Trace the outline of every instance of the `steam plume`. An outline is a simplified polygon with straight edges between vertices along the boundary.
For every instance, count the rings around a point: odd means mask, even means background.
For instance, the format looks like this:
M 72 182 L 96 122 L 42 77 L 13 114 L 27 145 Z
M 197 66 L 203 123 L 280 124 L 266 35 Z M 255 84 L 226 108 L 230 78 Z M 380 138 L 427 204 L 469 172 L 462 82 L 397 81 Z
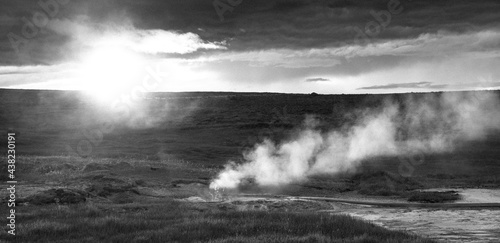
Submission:
M 446 93 L 439 95 L 427 95 L 418 99 L 411 96 L 403 102 L 388 101 L 377 111 L 365 112 L 355 124 L 347 128 L 322 132 L 314 126 L 314 122 L 307 118 L 304 129 L 291 139 L 277 144 L 269 140 L 265 140 L 243 155 L 245 163 L 239 164 L 232 162 L 228 163 L 225 168 L 210 185 L 211 189 L 224 188 L 236 188 L 250 180 L 254 181 L 258 186 L 279 186 L 306 180 L 309 176 L 319 174 L 330 174 L 353 171 L 364 159 L 380 156 L 388 156 L 417 153 L 432 153 L 450 151 L 459 143 L 484 138 L 491 129 L 500 129 L 500 109 L 496 108 L 499 103 L 498 98 L 495 93 L 485 92 L 468 92 L 466 93 Z

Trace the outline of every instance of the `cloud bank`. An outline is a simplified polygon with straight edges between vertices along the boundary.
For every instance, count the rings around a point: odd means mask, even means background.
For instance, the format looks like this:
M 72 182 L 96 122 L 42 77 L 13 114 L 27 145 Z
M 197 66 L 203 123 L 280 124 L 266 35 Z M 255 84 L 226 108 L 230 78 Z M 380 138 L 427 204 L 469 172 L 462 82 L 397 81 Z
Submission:
M 329 79 L 323 78 L 309 78 L 305 80 L 307 81 L 305 82 L 321 82 L 330 81 Z
M 83 48 L 89 45 L 94 46 L 107 46 L 128 48 L 134 51 L 147 54 L 185 54 L 194 52 L 202 49 L 206 50 L 213 49 L 226 49 L 223 42 L 210 42 L 202 40 L 199 35 L 189 32 L 183 33 L 176 31 L 157 29 L 140 29 L 135 27 L 129 20 L 125 19 L 123 25 L 111 24 L 93 23 L 85 17 L 74 20 L 70 20 L 66 19 L 62 20 L 57 19 L 50 22 L 48 28 L 60 34 L 71 37 L 73 44 L 73 48 Z
M 378 85 L 362 87 L 357 90 L 375 90 L 382 89 L 380 90 L 389 89 L 402 89 L 402 88 L 406 89 L 410 88 L 415 89 L 440 90 L 447 89 L 479 89 L 492 88 L 496 88 L 500 87 L 500 82 L 495 82 L 488 81 L 484 82 L 476 82 L 457 84 L 434 84 L 431 82 L 426 82 L 404 83 L 399 83 L 383 85 Z
M 496 0 L 473 1 L 455 0 L 452 5 L 447 2 L 427 0 L 413 1 L 399 1 L 403 9 L 402 13 L 392 15 L 386 26 L 375 35 L 359 42 L 359 31 L 365 30 L 368 23 L 376 20 L 373 13 L 387 12 L 389 0 L 364 1 L 360 0 L 339 1 L 335 0 L 294 1 L 272 0 L 243 1 L 221 21 L 211 1 L 195 0 L 173 1 L 152 0 L 144 2 L 132 1 L 73 0 L 59 7 L 57 14 L 51 17 L 46 27 L 24 45 L 20 53 L 15 52 L 7 38 L 0 39 L 0 66 L 19 66 L 54 65 L 75 62 L 81 54 L 100 46 L 120 46 L 142 54 L 152 59 L 182 59 L 179 63 L 194 63 L 204 70 L 215 74 L 210 80 L 210 90 L 344 93 L 359 93 L 358 87 L 371 87 L 402 83 L 417 83 L 423 80 L 433 83 L 406 87 L 405 91 L 470 88 L 461 84 L 475 82 L 478 76 L 484 74 L 493 76 L 496 83 L 500 76 L 500 70 L 494 67 L 500 65 L 500 16 L 500 2 Z M 32 19 L 33 13 L 42 10 L 37 2 L 21 1 L 5 2 L 0 10 L 0 36 L 6 36 L 11 32 L 21 35 L 26 21 L 22 18 Z M 3 88 L 17 80 L 22 84 L 33 78 L 28 75 L 23 78 L 4 75 L 0 80 Z M 57 88 L 53 83 L 56 78 L 44 75 L 43 80 L 33 81 L 34 87 Z M 196 82 L 181 90 L 194 90 L 205 83 L 199 74 Z M 322 77 L 333 82 L 303 82 L 310 77 Z M 368 88 L 369 92 L 383 92 L 392 88 Z M 191 70 L 186 76 L 195 77 L 198 70 Z M 403 91 L 399 86 L 394 91 Z M 165 86 L 161 91 L 169 91 Z

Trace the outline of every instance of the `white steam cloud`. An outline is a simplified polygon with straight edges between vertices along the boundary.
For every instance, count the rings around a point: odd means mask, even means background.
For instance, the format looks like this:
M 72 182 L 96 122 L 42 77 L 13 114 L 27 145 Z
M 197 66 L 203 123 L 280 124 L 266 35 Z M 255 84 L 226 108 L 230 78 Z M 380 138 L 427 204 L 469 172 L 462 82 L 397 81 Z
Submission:
M 417 153 L 432 153 L 450 151 L 459 143 L 484 138 L 491 129 L 500 129 L 500 116 L 499 101 L 496 93 L 486 92 L 470 92 L 468 93 L 446 93 L 439 95 L 428 95 L 418 98 L 410 98 L 403 102 L 386 102 L 383 108 L 375 112 L 364 112 L 354 125 L 342 129 L 322 132 L 315 128 L 314 120 L 307 118 L 305 127 L 293 139 L 277 144 L 267 140 L 255 146 L 253 150 L 243 155 L 245 162 L 239 165 L 231 161 L 210 185 L 211 189 L 226 188 L 236 188 L 250 180 L 260 186 L 279 186 L 306 180 L 309 176 L 319 174 L 333 174 L 341 172 L 352 172 L 363 160 L 379 156 L 411 155 Z

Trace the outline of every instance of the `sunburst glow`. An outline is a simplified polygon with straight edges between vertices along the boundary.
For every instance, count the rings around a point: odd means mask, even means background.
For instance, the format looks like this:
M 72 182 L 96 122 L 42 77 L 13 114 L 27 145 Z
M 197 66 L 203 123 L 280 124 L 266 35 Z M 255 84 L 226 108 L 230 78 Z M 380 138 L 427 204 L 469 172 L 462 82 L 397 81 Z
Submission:
M 124 48 L 107 46 L 105 47 L 98 47 L 83 55 L 78 72 L 78 77 L 81 88 L 91 95 L 101 100 L 108 101 L 113 99 L 122 92 L 129 88 L 140 79 L 141 72 L 144 68 L 145 62 L 144 58 L 138 54 Z

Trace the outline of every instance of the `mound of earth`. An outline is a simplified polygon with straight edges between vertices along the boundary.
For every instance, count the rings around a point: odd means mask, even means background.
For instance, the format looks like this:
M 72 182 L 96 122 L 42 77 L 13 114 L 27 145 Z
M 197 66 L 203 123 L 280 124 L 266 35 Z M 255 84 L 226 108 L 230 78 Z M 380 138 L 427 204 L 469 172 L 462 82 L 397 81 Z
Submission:
M 197 186 L 201 187 L 209 185 L 207 184 L 209 183 L 205 180 L 201 179 L 175 179 L 177 180 L 173 180 L 170 182 L 173 187 L 193 186 Z
M 112 202 L 118 204 L 124 204 L 133 203 L 134 201 L 134 197 L 132 193 L 130 192 L 120 192 L 122 193 L 118 193 L 112 196 L 111 199 Z
M 461 199 L 461 197 L 458 193 L 457 191 L 446 191 L 442 192 L 434 191 L 427 191 L 425 192 L 412 192 L 409 196 L 408 201 L 411 202 L 433 203 L 439 203 L 452 202 Z
M 45 165 L 38 167 L 35 171 L 39 173 L 44 174 L 49 173 L 55 171 L 63 171 L 74 170 L 78 169 L 74 166 L 66 163 L 62 164 Z
M 90 163 L 84 166 L 86 167 L 83 168 L 83 172 L 89 172 L 96 171 L 109 170 L 110 168 L 110 166 L 105 164 L 94 163 Z
M 62 189 L 50 189 L 27 197 L 27 198 L 20 200 L 23 203 L 28 203 L 36 205 L 42 205 L 55 203 L 60 204 L 74 204 L 78 203 L 85 202 L 87 193 L 78 190 Z
M 112 168 L 116 170 L 127 170 L 135 168 L 130 164 L 126 162 L 120 162 L 118 163 L 113 165 Z
M 97 175 L 92 179 L 92 183 L 85 189 L 89 194 L 97 196 L 106 197 L 116 193 L 132 192 L 137 193 L 134 189 L 135 185 L 134 183 L 130 183 L 122 179 L 116 177 L 110 176 Z
M 103 171 L 108 170 L 129 170 L 134 168 L 132 165 L 126 162 L 121 162 L 114 164 L 109 164 L 95 163 L 91 162 L 93 163 L 89 163 L 83 168 L 83 172 Z
M 377 195 L 382 196 L 399 195 L 399 196 L 403 195 L 408 191 L 424 188 L 421 184 L 411 178 L 399 176 L 385 171 L 378 171 L 376 172 L 366 172 L 357 174 L 351 177 L 353 184 L 353 189 L 358 191 L 360 194 L 369 195 Z

